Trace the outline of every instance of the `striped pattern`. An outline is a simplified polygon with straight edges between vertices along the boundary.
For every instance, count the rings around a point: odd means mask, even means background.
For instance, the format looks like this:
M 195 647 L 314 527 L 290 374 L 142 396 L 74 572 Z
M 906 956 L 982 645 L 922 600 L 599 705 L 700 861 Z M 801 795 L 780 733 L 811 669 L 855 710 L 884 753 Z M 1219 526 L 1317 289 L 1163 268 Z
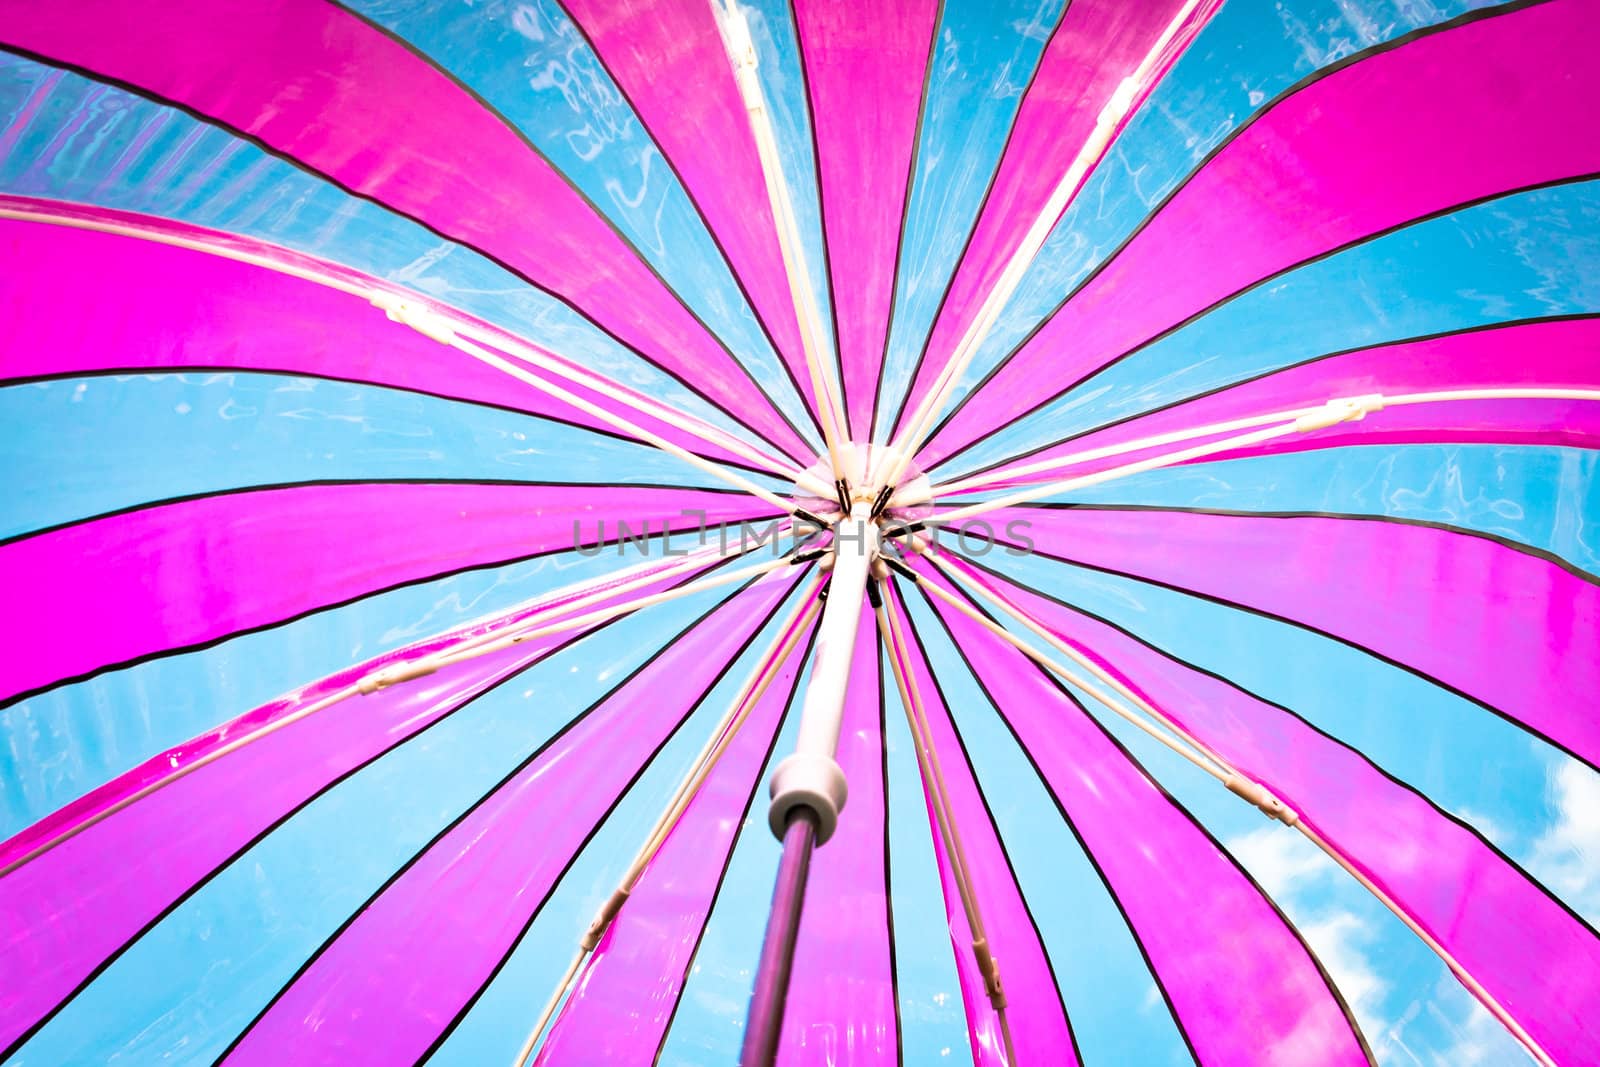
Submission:
M 759 160 L 710 6 L 698 0 L 549 0 L 463 9 L 439 0 L 267 0 L 215 6 L 0 1 L 0 485 L 11 504 L 0 527 L 0 865 L 0 974 L 1 1062 L 509 1063 L 584 928 L 807 580 L 796 567 L 542 637 L 296 718 L 371 673 L 549 613 L 623 606 L 744 564 L 673 556 L 775 512 L 679 457 L 631 439 L 615 418 L 783 495 L 792 487 L 732 441 L 800 470 L 822 441 Z M 1597 402 L 1528 398 L 1419 404 L 997 512 L 940 551 L 1288 802 L 1454 957 L 1557 1063 L 1600 1060 L 1600 902 L 1591 812 L 1600 785 Z M 915 458 L 936 483 L 983 474 L 984 494 L 1042 483 L 1025 465 L 1352 394 L 1600 386 L 1600 150 L 1590 128 L 1600 16 L 1586 0 L 1405 4 L 1201 2 L 1018 288 Z M 1520 1047 L 1417 939 L 1329 863 L 945 603 L 901 580 L 892 594 L 914 630 L 905 668 L 925 699 L 1025 1064 L 1514 1062 Z M 1184 4 L 764 1 L 744 5 L 854 437 L 886 439 L 924 398 L 1112 94 Z M 883 647 L 862 639 L 840 748 L 852 795 L 837 837 L 817 855 L 780 1060 L 786 1065 L 1005 1061 L 949 863 L 937 844 Z M 771 767 L 792 744 L 809 645 L 801 643 L 670 835 L 544 1036 L 537 1062 L 734 1062 L 776 856 L 759 798 Z M 367 298 L 403 292 L 506 350 L 561 397 L 386 318 Z M 1088 473 L 1172 450 L 1158 445 L 1071 468 Z

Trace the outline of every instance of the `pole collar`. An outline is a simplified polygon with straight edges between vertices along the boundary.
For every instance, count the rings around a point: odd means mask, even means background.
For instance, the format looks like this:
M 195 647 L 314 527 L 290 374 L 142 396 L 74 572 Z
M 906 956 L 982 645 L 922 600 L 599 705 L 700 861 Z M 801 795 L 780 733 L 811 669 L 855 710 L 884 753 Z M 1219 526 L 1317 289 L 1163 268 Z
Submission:
M 798 752 L 783 760 L 773 772 L 770 789 L 769 825 L 778 840 L 783 839 L 792 810 L 798 807 L 808 807 L 815 813 L 817 822 L 816 841 L 819 846 L 827 842 L 837 827 L 840 812 L 846 804 L 848 790 L 844 772 L 835 760 L 814 753 Z

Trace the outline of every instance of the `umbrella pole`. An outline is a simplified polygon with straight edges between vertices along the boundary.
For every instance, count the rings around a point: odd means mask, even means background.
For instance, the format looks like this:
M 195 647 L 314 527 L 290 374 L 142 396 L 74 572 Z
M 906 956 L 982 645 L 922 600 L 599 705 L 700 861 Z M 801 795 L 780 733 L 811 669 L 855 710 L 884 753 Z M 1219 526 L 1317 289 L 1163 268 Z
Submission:
M 878 534 L 870 502 L 856 502 L 834 529 L 834 561 L 826 602 L 817 633 L 816 650 L 802 710 L 795 752 L 779 764 L 772 774 L 769 826 L 784 845 L 775 891 L 753 989 L 740 1064 L 744 1067 L 764 1067 L 774 1062 L 781 1031 L 812 852 L 832 836 L 848 793 L 844 774 L 835 759 L 850 672 L 871 566 L 878 553 Z
M 817 819 L 813 811 L 805 806 L 791 810 L 789 823 L 783 836 L 783 851 L 753 992 L 740 1060 L 742 1067 L 756 1067 L 773 1063 L 776 1057 L 812 854 L 816 844 Z

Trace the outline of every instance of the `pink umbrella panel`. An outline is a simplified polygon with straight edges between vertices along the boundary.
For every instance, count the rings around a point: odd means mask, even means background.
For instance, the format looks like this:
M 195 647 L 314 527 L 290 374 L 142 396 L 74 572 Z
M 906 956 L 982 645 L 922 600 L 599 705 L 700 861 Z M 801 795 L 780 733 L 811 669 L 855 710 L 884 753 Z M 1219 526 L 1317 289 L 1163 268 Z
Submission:
M 1600 735 L 1600 470 L 1600 138 L 1591 135 L 1600 11 L 1584 0 L 1406 5 L 1328 0 L 892 0 L 670 0 L 463 5 L 446 0 L 269 0 L 224 6 L 0 4 L 0 476 L 9 482 L 0 567 L 12 592 L 0 669 L 0 1063 L 849 1063 L 1600 1063 Z

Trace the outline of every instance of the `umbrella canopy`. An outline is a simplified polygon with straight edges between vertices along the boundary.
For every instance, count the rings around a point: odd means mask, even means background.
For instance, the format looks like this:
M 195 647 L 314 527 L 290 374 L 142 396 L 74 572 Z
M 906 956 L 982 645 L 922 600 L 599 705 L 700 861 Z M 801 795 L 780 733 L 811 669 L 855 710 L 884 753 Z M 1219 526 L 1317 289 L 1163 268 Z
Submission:
M 1600 119 L 1600 7 L 1588 0 L 752 0 L 265 0 L 219 4 L 0 2 L 0 577 L 0 1064 L 158 1063 L 1409 1064 L 1600 1063 Z

